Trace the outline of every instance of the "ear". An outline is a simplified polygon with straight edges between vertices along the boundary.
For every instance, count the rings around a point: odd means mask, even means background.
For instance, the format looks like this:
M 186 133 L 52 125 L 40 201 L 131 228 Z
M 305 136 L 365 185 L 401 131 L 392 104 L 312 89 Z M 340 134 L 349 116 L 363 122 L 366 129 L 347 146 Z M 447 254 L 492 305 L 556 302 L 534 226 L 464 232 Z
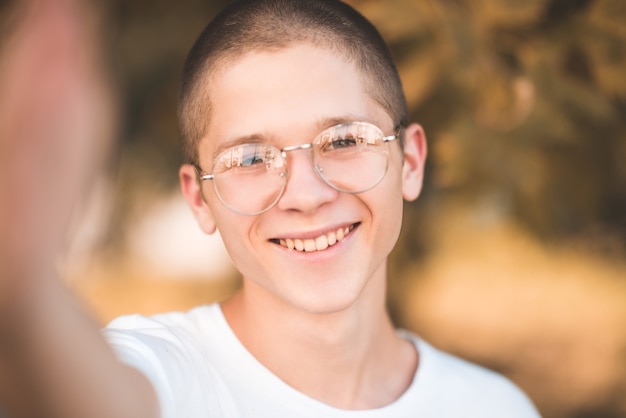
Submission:
M 427 150 L 425 135 L 421 126 L 417 124 L 412 124 L 405 129 L 404 160 L 402 175 L 402 179 L 403 195 L 404 199 L 411 201 L 416 199 L 419 195 L 422 189 L 424 172 Z
M 216 224 L 212 213 L 204 199 L 200 182 L 197 178 L 197 174 L 195 168 L 189 164 L 184 164 L 179 171 L 179 176 L 182 193 L 190 207 L 194 215 L 202 230 L 207 234 L 213 234 L 216 230 Z

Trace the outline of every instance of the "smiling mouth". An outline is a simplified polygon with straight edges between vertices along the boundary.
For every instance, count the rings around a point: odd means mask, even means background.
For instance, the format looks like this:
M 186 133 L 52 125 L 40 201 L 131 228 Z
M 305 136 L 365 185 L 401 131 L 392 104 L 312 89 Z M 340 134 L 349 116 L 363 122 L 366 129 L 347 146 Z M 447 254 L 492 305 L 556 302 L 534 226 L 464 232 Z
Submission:
M 270 241 L 283 247 L 301 252 L 309 252 L 322 251 L 342 241 L 359 223 L 345 227 L 339 228 L 336 230 L 319 236 L 315 238 L 302 239 L 296 238 L 272 239 Z

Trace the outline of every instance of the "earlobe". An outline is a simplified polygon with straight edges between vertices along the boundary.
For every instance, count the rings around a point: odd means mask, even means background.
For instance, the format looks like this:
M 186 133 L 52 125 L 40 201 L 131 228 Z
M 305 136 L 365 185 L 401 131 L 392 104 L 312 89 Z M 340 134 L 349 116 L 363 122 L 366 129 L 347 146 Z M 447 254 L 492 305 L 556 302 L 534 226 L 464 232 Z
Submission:
M 417 124 L 412 124 L 405 129 L 404 160 L 402 176 L 402 181 L 403 195 L 404 199 L 411 201 L 416 199 L 419 195 L 422 189 L 424 170 L 427 152 L 427 148 L 425 135 L 421 126 Z
M 216 226 L 213 215 L 211 211 L 203 197 L 201 186 L 196 177 L 196 171 L 194 167 L 188 163 L 180 167 L 179 174 L 180 184 L 182 193 L 190 207 L 198 223 L 205 234 L 213 234 L 216 230 Z

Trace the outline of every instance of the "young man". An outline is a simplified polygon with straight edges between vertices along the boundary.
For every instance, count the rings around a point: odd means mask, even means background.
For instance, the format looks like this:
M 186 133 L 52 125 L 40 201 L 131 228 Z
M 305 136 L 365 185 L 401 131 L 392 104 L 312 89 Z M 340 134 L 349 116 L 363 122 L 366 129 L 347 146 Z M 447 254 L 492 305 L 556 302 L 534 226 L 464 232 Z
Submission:
M 110 324 L 107 335 L 124 361 L 143 371 L 154 384 L 165 416 L 284 417 L 368 417 L 537 416 L 533 407 L 521 392 L 500 376 L 441 353 L 414 336 L 394 330 L 385 308 L 387 258 L 400 233 L 403 201 L 419 197 L 427 148 L 421 126 L 406 124 L 407 110 L 398 75 L 383 41 L 370 23 L 348 6 L 337 1 L 259 0 L 233 3 L 206 28 L 191 51 L 185 68 L 180 105 L 180 118 L 188 163 L 180 169 L 181 188 L 204 233 L 219 231 L 235 266 L 243 276 L 243 288 L 231 299 L 219 305 L 204 306 L 187 313 L 121 318 Z
M 408 124 L 406 106 L 398 75 L 385 44 L 371 24 L 346 4 L 332 0 L 262 0 L 234 2 L 207 27 L 192 49 L 184 70 L 180 117 L 187 163 L 180 170 L 181 188 L 201 228 L 209 234 L 219 230 L 233 262 L 243 276 L 243 287 L 225 303 L 199 307 L 185 313 L 167 313 L 151 317 L 127 316 L 114 320 L 104 332 L 120 364 L 71 306 L 49 319 L 41 308 L 30 324 L 59 324 L 78 350 L 66 350 L 56 333 L 44 332 L 44 325 L 30 325 L 32 342 L 51 350 L 53 360 L 39 361 L 41 368 L 29 367 L 29 379 L 42 383 L 35 393 L 49 405 L 49 416 L 216 417 L 534 417 L 538 414 L 526 396 L 504 377 L 438 351 L 414 335 L 394 329 L 385 307 L 387 258 L 400 233 L 403 201 L 416 199 L 420 193 L 427 145 L 420 125 Z M 35 299 L 44 307 L 66 300 L 55 286 Z M 32 350 L 27 359 L 39 359 L 46 351 Z M 0 355 L 0 359 L 20 358 L 17 354 Z M 81 397 L 71 397 L 81 387 Z M 70 377 L 55 385 L 60 376 Z

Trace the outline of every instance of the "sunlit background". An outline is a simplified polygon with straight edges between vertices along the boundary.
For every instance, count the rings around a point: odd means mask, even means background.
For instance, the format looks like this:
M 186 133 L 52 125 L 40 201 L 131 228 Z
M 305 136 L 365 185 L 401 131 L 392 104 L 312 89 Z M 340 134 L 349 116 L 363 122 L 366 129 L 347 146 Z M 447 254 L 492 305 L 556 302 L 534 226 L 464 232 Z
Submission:
M 414 121 L 423 124 L 430 144 L 425 190 L 418 201 L 406 205 L 405 227 L 390 269 L 390 308 L 397 325 L 416 331 L 435 345 L 507 374 L 529 393 L 545 417 L 626 417 L 626 2 L 619 0 L 397 0 L 377 1 L 355 0 L 350 2 L 378 26 L 397 59 Z M 96 184 L 64 267 L 70 285 L 83 296 L 103 324 L 118 315 L 132 312 L 155 313 L 225 299 L 240 283 L 217 236 L 207 237 L 199 231 L 177 188 L 177 168 L 181 162 L 176 117 L 176 101 L 181 65 L 187 51 L 208 20 L 228 1 L 106 1 L 109 57 L 120 95 L 120 143 L 108 173 Z

